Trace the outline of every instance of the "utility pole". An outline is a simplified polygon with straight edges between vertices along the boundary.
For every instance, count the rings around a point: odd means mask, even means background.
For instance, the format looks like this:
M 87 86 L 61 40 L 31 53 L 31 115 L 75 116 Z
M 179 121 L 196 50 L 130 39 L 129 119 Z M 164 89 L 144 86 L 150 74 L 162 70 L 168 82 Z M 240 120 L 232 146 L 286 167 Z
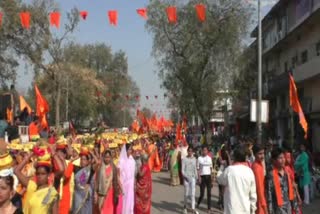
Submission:
M 258 90 L 257 109 L 257 135 L 258 143 L 261 144 L 262 142 L 262 128 L 261 113 L 262 93 L 262 32 L 261 13 L 261 0 L 258 0 Z

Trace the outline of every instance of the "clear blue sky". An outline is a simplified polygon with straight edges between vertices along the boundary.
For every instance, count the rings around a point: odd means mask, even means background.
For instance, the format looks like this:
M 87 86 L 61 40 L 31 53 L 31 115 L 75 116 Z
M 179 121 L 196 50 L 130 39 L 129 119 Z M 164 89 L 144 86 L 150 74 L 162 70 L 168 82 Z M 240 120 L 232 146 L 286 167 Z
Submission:
M 147 95 L 153 97 L 155 94 L 159 96 L 158 100 L 151 98 L 152 101 L 145 101 L 142 99 L 142 104 L 147 106 L 156 110 L 165 110 L 163 97 L 164 91 L 160 89 L 160 81 L 154 72 L 156 68 L 154 61 L 150 56 L 152 47 L 152 38 L 150 34 L 145 31 L 145 21 L 136 14 L 136 9 L 146 6 L 150 0 L 55 0 L 59 5 L 62 16 L 61 27 L 63 25 L 67 12 L 76 7 L 80 10 L 87 10 L 89 14 L 86 21 L 81 21 L 79 26 L 74 36 L 74 40 L 83 44 L 88 43 L 103 42 L 111 46 L 114 51 L 121 50 L 125 51 L 128 57 L 129 73 L 137 83 L 143 96 Z M 18 81 L 18 89 L 25 89 L 29 86 L 23 84 L 32 78 L 30 70 L 22 68 L 19 72 Z M 109 25 L 107 15 L 107 10 L 118 10 L 119 18 L 117 27 L 113 27 Z M 22 0 L 29 3 L 32 0 Z M 270 4 L 271 0 L 265 0 Z M 152 102 L 153 106 L 149 106 Z M 251 3 L 254 1 L 248 1 Z

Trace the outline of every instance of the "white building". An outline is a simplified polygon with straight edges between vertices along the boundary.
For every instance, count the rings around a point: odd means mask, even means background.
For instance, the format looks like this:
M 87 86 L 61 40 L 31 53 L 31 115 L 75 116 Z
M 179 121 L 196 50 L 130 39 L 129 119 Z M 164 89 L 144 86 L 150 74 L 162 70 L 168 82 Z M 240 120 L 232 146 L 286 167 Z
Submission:
M 270 116 L 271 120 L 269 126 L 275 130 L 274 135 L 279 136 L 283 139 L 287 139 L 289 135 L 290 125 L 289 110 L 290 106 L 288 93 L 289 89 L 288 82 L 288 72 L 292 71 L 297 85 L 301 103 L 309 124 L 309 141 L 313 143 L 313 147 L 316 151 L 320 151 L 320 0 L 279 0 L 262 21 L 263 49 L 263 61 L 264 98 L 270 100 Z M 303 136 L 303 132 L 299 124 L 297 116 L 295 118 L 295 131 L 297 138 Z M 254 38 L 257 34 L 257 28 L 251 33 Z

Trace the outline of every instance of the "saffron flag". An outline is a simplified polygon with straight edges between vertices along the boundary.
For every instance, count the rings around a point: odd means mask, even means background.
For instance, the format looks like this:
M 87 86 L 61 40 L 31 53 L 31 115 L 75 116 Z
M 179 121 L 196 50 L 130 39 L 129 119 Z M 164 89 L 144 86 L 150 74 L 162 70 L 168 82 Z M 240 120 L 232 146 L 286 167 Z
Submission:
M 176 7 L 172 6 L 171 6 L 167 8 L 166 11 L 169 23 L 173 24 L 177 23 L 177 11 Z
M 118 20 L 118 12 L 115 10 L 110 10 L 112 11 L 108 11 L 108 13 L 109 21 L 110 25 L 117 26 Z
M 21 113 L 23 111 L 24 111 L 25 108 L 27 108 L 28 113 L 31 114 L 32 110 L 28 103 L 26 101 L 23 96 L 19 96 L 20 108 Z
M 60 18 L 61 16 L 59 12 L 54 12 L 50 13 L 50 24 L 51 26 L 55 26 L 56 28 L 60 28 Z
M 142 18 L 147 19 L 147 9 L 145 8 L 139 8 L 141 9 L 137 9 L 137 12 Z
M 35 85 L 36 103 L 36 114 L 39 118 L 40 122 L 42 128 L 46 128 L 48 127 L 48 123 L 46 119 L 46 115 L 49 111 L 49 107 L 48 103 L 44 97 L 42 95 L 37 86 L 38 85 Z
M 293 76 L 290 74 L 289 75 L 289 82 L 290 80 L 289 87 L 289 91 L 290 105 L 292 108 L 294 112 L 298 113 L 299 117 L 299 121 L 305 133 L 305 138 L 307 138 L 308 130 L 308 124 L 307 122 L 300 103 L 297 91 L 296 84 L 295 84 Z
M 4 14 L 0 13 L 0 29 L 2 25 L 2 21 L 3 15 Z
M 88 12 L 86 11 L 81 11 L 79 12 L 82 19 L 85 20 L 86 20 L 87 16 L 88 16 Z
M 21 12 L 20 15 L 21 24 L 23 28 L 29 29 L 30 27 L 30 13 L 28 12 Z
M 198 18 L 200 22 L 204 22 L 206 19 L 206 9 L 205 5 L 201 4 L 197 4 L 195 7 L 197 15 Z

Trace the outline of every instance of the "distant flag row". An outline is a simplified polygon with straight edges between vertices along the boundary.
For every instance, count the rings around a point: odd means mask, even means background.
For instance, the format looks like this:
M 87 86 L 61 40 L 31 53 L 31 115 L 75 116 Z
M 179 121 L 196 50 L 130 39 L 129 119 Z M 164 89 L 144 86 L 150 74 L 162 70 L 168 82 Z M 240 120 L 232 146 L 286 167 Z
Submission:
M 108 93 L 105 95 L 108 97 L 118 98 L 123 97 L 127 99 L 127 100 L 134 99 L 139 100 L 143 97 L 147 100 L 154 98 L 154 99 L 158 99 L 159 97 L 158 95 L 150 96 L 149 95 L 143 96 L 135 95 L 137 96 L 116 94 Z M 103 96 L 103 95 L 101 91 L 96 91 L 96 97 L 98 97 Z M 164 94 L 163 97 L 166 98 L 169 96 L 166 94 Z M 172 95 L 175 97 L 178 95 L 174 94 Z
M 178 20 L 177 12 L 177 8 L 174 6 L 170 6 L 166 8 L 166 11 L 168 22 L 172 24 L 176 24 Z M 50 25 L 53 27 L 60 28 L 61 13 L 56 11 L 49 13 L 49 17 Z M 20 12 L 20 19 L 22 27 L 26 29 L 29 29 L 31 25 L 31 16 L 30 12 L 25 11 L 27 12 Z M 200 22 L 204 22 L 206 19 L 206 6 L 202 4 L 197 4 L 195 7 L 196 15 Z M 107 15 L 109 20 L 109 24 L 113 26 L 117 26 L 118 24 L 118 11 L 116 10 L 111 10 L 107 12 Z M 148 18 L 147 8 L 140 8 L 136 10 L 137 14 L 143 18 L 146 19 Z M 79 13 L 80 17 L 84 20 L 86 20 L 88 16 L 88 11 L 80 11 Z M 0 12 L 0 26 L 2 25 L 3 13 Z

